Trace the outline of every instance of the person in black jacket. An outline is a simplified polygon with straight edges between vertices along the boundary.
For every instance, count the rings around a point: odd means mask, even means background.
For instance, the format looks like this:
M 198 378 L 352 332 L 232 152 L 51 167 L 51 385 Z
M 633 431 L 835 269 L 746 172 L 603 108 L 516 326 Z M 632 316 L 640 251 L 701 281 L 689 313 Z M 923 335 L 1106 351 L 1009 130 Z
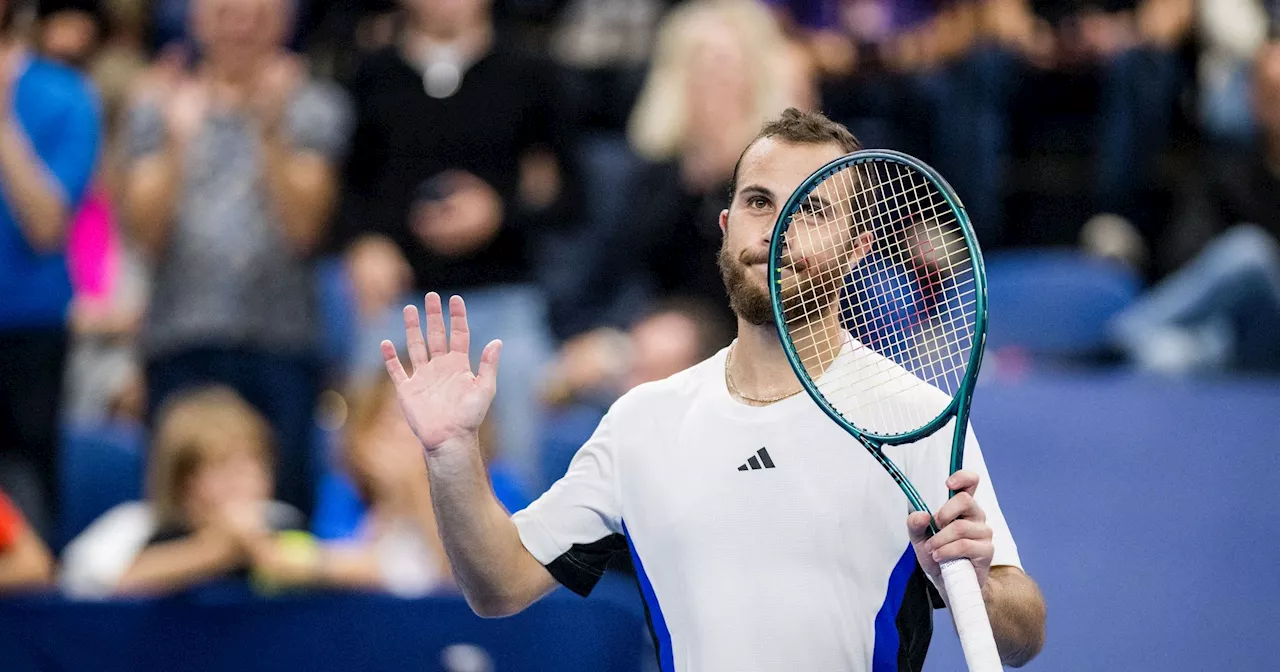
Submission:
M 500 449 L 519 471 L 532 474 L 535 461 L 532 451 L 537 415 L 534 384 L 550 350 L 545 298 L 534 282 L 534 259 L 548 227 L 573 221 L 565 134 L 554 108 L 555 77 L 542 63 L 520 55 L 496 40 L 490 1 L 405 0 L 405 28 L 396 43 L 370 55 L 359 68 L 352 85 L 357 121 L 346 176 L 347 190 L 340 225 L 357 304 L 372 337 L 358 341 L 357 365 L 377 366 L 378 343 L 390 323 L 399 323 L 399 306 L 416 302 L 405 291 L 466 292 L 477 339 L 510 338 L 496 420 Z

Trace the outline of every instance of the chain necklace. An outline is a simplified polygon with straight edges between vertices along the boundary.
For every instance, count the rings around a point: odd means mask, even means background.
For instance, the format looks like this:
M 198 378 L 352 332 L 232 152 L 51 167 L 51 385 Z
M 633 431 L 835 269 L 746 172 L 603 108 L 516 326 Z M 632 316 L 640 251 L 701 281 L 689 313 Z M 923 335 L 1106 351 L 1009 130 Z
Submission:
M 755 398 L 747 395 L 740 391 L 734 382 L 731 372 L 733 357 L 736 347 L 736 343 L 730 347 L 726 357 L 725 374 L 726 385 L 731 394 L 753 405 L 768 405 L 788 398 L 796 395 L 803 391 L 803 388 L 777 396 L 769 398 Z

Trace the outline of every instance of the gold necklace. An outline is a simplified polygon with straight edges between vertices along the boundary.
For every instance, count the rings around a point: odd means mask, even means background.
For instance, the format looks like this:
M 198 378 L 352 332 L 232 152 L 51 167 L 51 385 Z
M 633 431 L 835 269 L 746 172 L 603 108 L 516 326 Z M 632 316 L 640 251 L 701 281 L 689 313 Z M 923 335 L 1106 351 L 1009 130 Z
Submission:
M 736 348 L 736 344 L 730 346 L 729 352 L 726 357 L 725 374 L 725 378 L 727 386 L 731 394 L 751 404 L 760 405 L 768 405 L 788 398 L 796 395 L 803 391 L 803 388 L 771 398 L 756 398 L 746 395 L 739 390 L 733 380 L 731 372 L 732 359 Z

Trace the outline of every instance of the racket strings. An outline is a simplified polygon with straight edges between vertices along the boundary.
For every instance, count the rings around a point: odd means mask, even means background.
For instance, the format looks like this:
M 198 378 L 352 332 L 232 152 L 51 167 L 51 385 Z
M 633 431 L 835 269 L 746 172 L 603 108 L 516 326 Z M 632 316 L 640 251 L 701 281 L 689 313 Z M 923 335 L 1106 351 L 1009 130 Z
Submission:
M 897 162 L 875 161 L 842 168 L 819 183 L 794 209 L 785 240 L 789 253 L 779 268 L 792 270 L 790 291 L 784 286 L 784 317 L 792 344 L 821 393 L 854 424 L 877 434 L 905 433 L 921 427 L 940 414 L 963 381 L 973 343 L 976 291 L 968 245 L 950 203 L 925 175 Z M 814 328 L 827 321 L 832 310 L 839 311 L 838 328 Z M 849 268 L 851 249 L 864 251 L 864 257 Z M 946 394 L 919 394 L 922 382 Z M 843 349 L 851 354 L 836 367 L 829 365 Z M 802 259 L 808 268 L 796 267 Z

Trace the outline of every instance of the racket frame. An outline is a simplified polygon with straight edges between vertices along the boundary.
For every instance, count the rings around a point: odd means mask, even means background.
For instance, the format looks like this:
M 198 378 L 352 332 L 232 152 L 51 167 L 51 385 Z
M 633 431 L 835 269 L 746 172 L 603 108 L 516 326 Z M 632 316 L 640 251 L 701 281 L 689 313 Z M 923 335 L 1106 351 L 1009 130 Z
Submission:
M 954 190 L 938 172 L 914 157 L 894 150 L 873 149 L 856 151 L 833 160 L 810 175 L 792 194 L 780 211 L 771 236 L 768 270 L 770 295 L 776 328 L 791 367 L 807 393 L 829 417 L 861 442 L 899 485 L 915 511 L 931 512 L 920 494 L 892 460 L 884 454 L 882 447 L 913 442 L 934 434 L 950 420 L 955 419 L 950 467 L 950 474 L 962 468 L 971 397 L 983 356 L 987 327 L 987 292 L 985 270 L 978 242 L 963 204 Z M 781 258 L 784 237 L 801 202 L 819 184 L 838 171 L 877 161 L 887 161 L 901 164 L 925 177 L 944 198 L 954 214 L 966 244 L 972 266 L 975 298 L 974 338 L 965 374 L 951 401 L 934 419 L 917 429 L 899 434 L 879 435 L 860 430 L 842 416 L 821 393 L 806 371 L 791 341 L 781 306 L 781 269 L 776 261 Z M 938 530 L 931 521 L 931 532 Z

